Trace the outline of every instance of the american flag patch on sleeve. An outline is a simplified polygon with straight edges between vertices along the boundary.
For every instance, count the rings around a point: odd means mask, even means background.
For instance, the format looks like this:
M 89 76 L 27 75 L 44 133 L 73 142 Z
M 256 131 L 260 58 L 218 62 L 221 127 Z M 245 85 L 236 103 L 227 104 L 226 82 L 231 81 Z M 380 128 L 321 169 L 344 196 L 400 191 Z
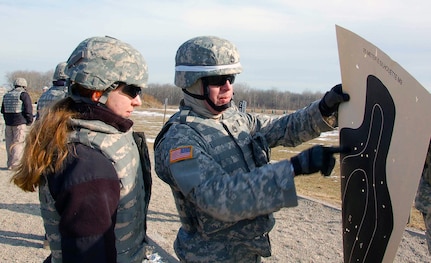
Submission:
M 185 147 L 181 147 L 174 149 L 170 150 L 170 163 L 178 162 L 179 161 L 183 160 L 190 159 L 193 157 L 192 150 L 193 149 L 192 146 L 183 146 Z

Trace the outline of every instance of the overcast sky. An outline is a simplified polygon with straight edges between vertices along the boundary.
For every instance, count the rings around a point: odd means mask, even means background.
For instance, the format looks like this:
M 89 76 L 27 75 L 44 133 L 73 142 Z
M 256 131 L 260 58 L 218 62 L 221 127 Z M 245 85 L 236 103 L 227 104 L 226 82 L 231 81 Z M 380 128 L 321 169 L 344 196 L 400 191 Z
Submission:
M 237 82 L 244 83 L 253 88 L 296 92 L 311 91 L 325 91 L 341 81 L 335 27 L 339 25 L 359 35 L 378 47 L 404 68 L 431 92 L 431 0 L 350 0 L 310 0 L 306 1 L 290 0 L 151 0 L 79 0 L 69 1 L 47 0 L 0 0 L 0 86 L 6 83 L 5 74 L 18 70 L 27 70 L 45 72 L 55 68 L 58 62 L 65 61 L 80 42 L 88 37 L 110 35 L 130 44 L 142 53 L 149 65 L 149 83 L 173 84 L 174 70 L 174 59 L 177 48 L 188 39 L 202 35 L 215 35 L 230 40 L 238 47 L 244 71 L 237 78 Z

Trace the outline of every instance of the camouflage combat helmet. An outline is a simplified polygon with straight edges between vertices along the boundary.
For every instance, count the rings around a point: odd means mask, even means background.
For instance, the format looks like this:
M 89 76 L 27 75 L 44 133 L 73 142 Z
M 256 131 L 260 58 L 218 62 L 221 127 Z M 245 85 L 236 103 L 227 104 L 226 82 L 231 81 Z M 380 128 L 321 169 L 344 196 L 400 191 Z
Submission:
M 130 45 L 114 38 L 110 37 L 93 37 L 82 41 L 72 53 L 68 60 L 65 72 L 71 81 L 79 84 L 90 90 L 104 91 L 112 89 L 114 84 L 119 82 L 123 82 L 129 85 L 135 85 L 145 89 L 148 78 L 148 72 L 146 63 L 142 55 L 134 48 Z
M 65 80 L 67 79 L 67 75 L 65 73 L 65 69 L 67 64 L 66 62 L 62 62 L 57 65 L 53 75 L 53 81 Z
M 27 87 L 27 83 L 26 79 L 22 78 L 16 78 L 13 85 L 15 86 L 13 87 L 25 87 L 23 88 Z
M 225 75 L 238 74 L 242 72 L 239 53 L 235 45 L 227 40 L 213 36 L 201 36 L 189 40 L 182 44 L 177 51 L 175 61 L 175 85 L 183 89 L 185 89 L 191 86 L 199 79 L 203 77 L 218 75 Z

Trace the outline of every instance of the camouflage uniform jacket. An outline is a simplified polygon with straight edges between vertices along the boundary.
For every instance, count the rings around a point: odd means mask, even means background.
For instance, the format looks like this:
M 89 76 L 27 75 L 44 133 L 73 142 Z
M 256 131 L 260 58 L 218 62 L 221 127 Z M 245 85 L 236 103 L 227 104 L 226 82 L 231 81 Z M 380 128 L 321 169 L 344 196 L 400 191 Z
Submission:
M 431 213 L 431 171 L 430 167 L 431 163 L 431 142 L 430 142 L 423 170 L 422 176 L 420 181 L 418 190 L 415 201 L 415 207 L 420 211 L 425 214 L 427 214 Z
M 67 95 L 67 86 L 53 86 L 48 90 L 42 94 L 37 103 L 37 118 L 39 117 L 40 111 L 50 104 L 66 97 Z
M 64 168 L 60 173 L 43 176 L 40 184 L 39 197 L 41 204 L 41 211 L 52 254 L 51 262 L 142 262 L 146 257 L 146 217 L 150 195 L 151 178 L 148 179 L 150 167 L 142 167 L 149 164 L 148 152 L 146 145 L 142 146 L 142 141 L 137 141 L 132 133 L 131 126 L 132 122 L 119 117 L 97 106 L 90 110 L 95 115 L 88 119 L 74 119 L 70 121 L 75 130 L 69 135 L 69 142 L 75 145 L 74 152 L 67 157 Z M 137 143 L 143 148 L 141 158 L 148 160 L 144 162 L 139 159 L 140 155 Z
M 179 258 L 188 262 L 228 262 L 241 261 L 242 255 L 251 254 L 270 257 L 270 247 L 267 235 L 275 223 L 271 213 L 283 207 L 297 206 L 297 197 L 293 179 L 294 175 L 290 162 L 286 160 L 269 164 L 269 148 L 280 146 L 295 146 L 318 136 L 322 132 L 334 129 L 322 117 L 318 108 L 318 103 L 314 102 L 308 107 L 291 114 L 275 118 L 242 113 L 232 108 L 227 109 L 219 120 L 202 118 L 185 107 L 180 107 L 180 112 L 173 115 L 156 138 L 155 145 L 155 168 L 158 176 L 171 187 L 176 203 L 182 225 L 175 240 L 175 249 Z

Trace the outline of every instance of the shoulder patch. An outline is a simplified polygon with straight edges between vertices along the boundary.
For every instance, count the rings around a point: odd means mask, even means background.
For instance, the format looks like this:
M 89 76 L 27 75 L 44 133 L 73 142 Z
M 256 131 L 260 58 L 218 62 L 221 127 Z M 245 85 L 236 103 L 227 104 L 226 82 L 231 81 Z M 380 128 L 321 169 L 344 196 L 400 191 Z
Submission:
M 191 159 L 193 156 L 193 147 L 191 146 L 183 146 L 185 147 L 181 147 L 174 149 L 170 150 L 170 163 L 174 163 L 182 160 Z

